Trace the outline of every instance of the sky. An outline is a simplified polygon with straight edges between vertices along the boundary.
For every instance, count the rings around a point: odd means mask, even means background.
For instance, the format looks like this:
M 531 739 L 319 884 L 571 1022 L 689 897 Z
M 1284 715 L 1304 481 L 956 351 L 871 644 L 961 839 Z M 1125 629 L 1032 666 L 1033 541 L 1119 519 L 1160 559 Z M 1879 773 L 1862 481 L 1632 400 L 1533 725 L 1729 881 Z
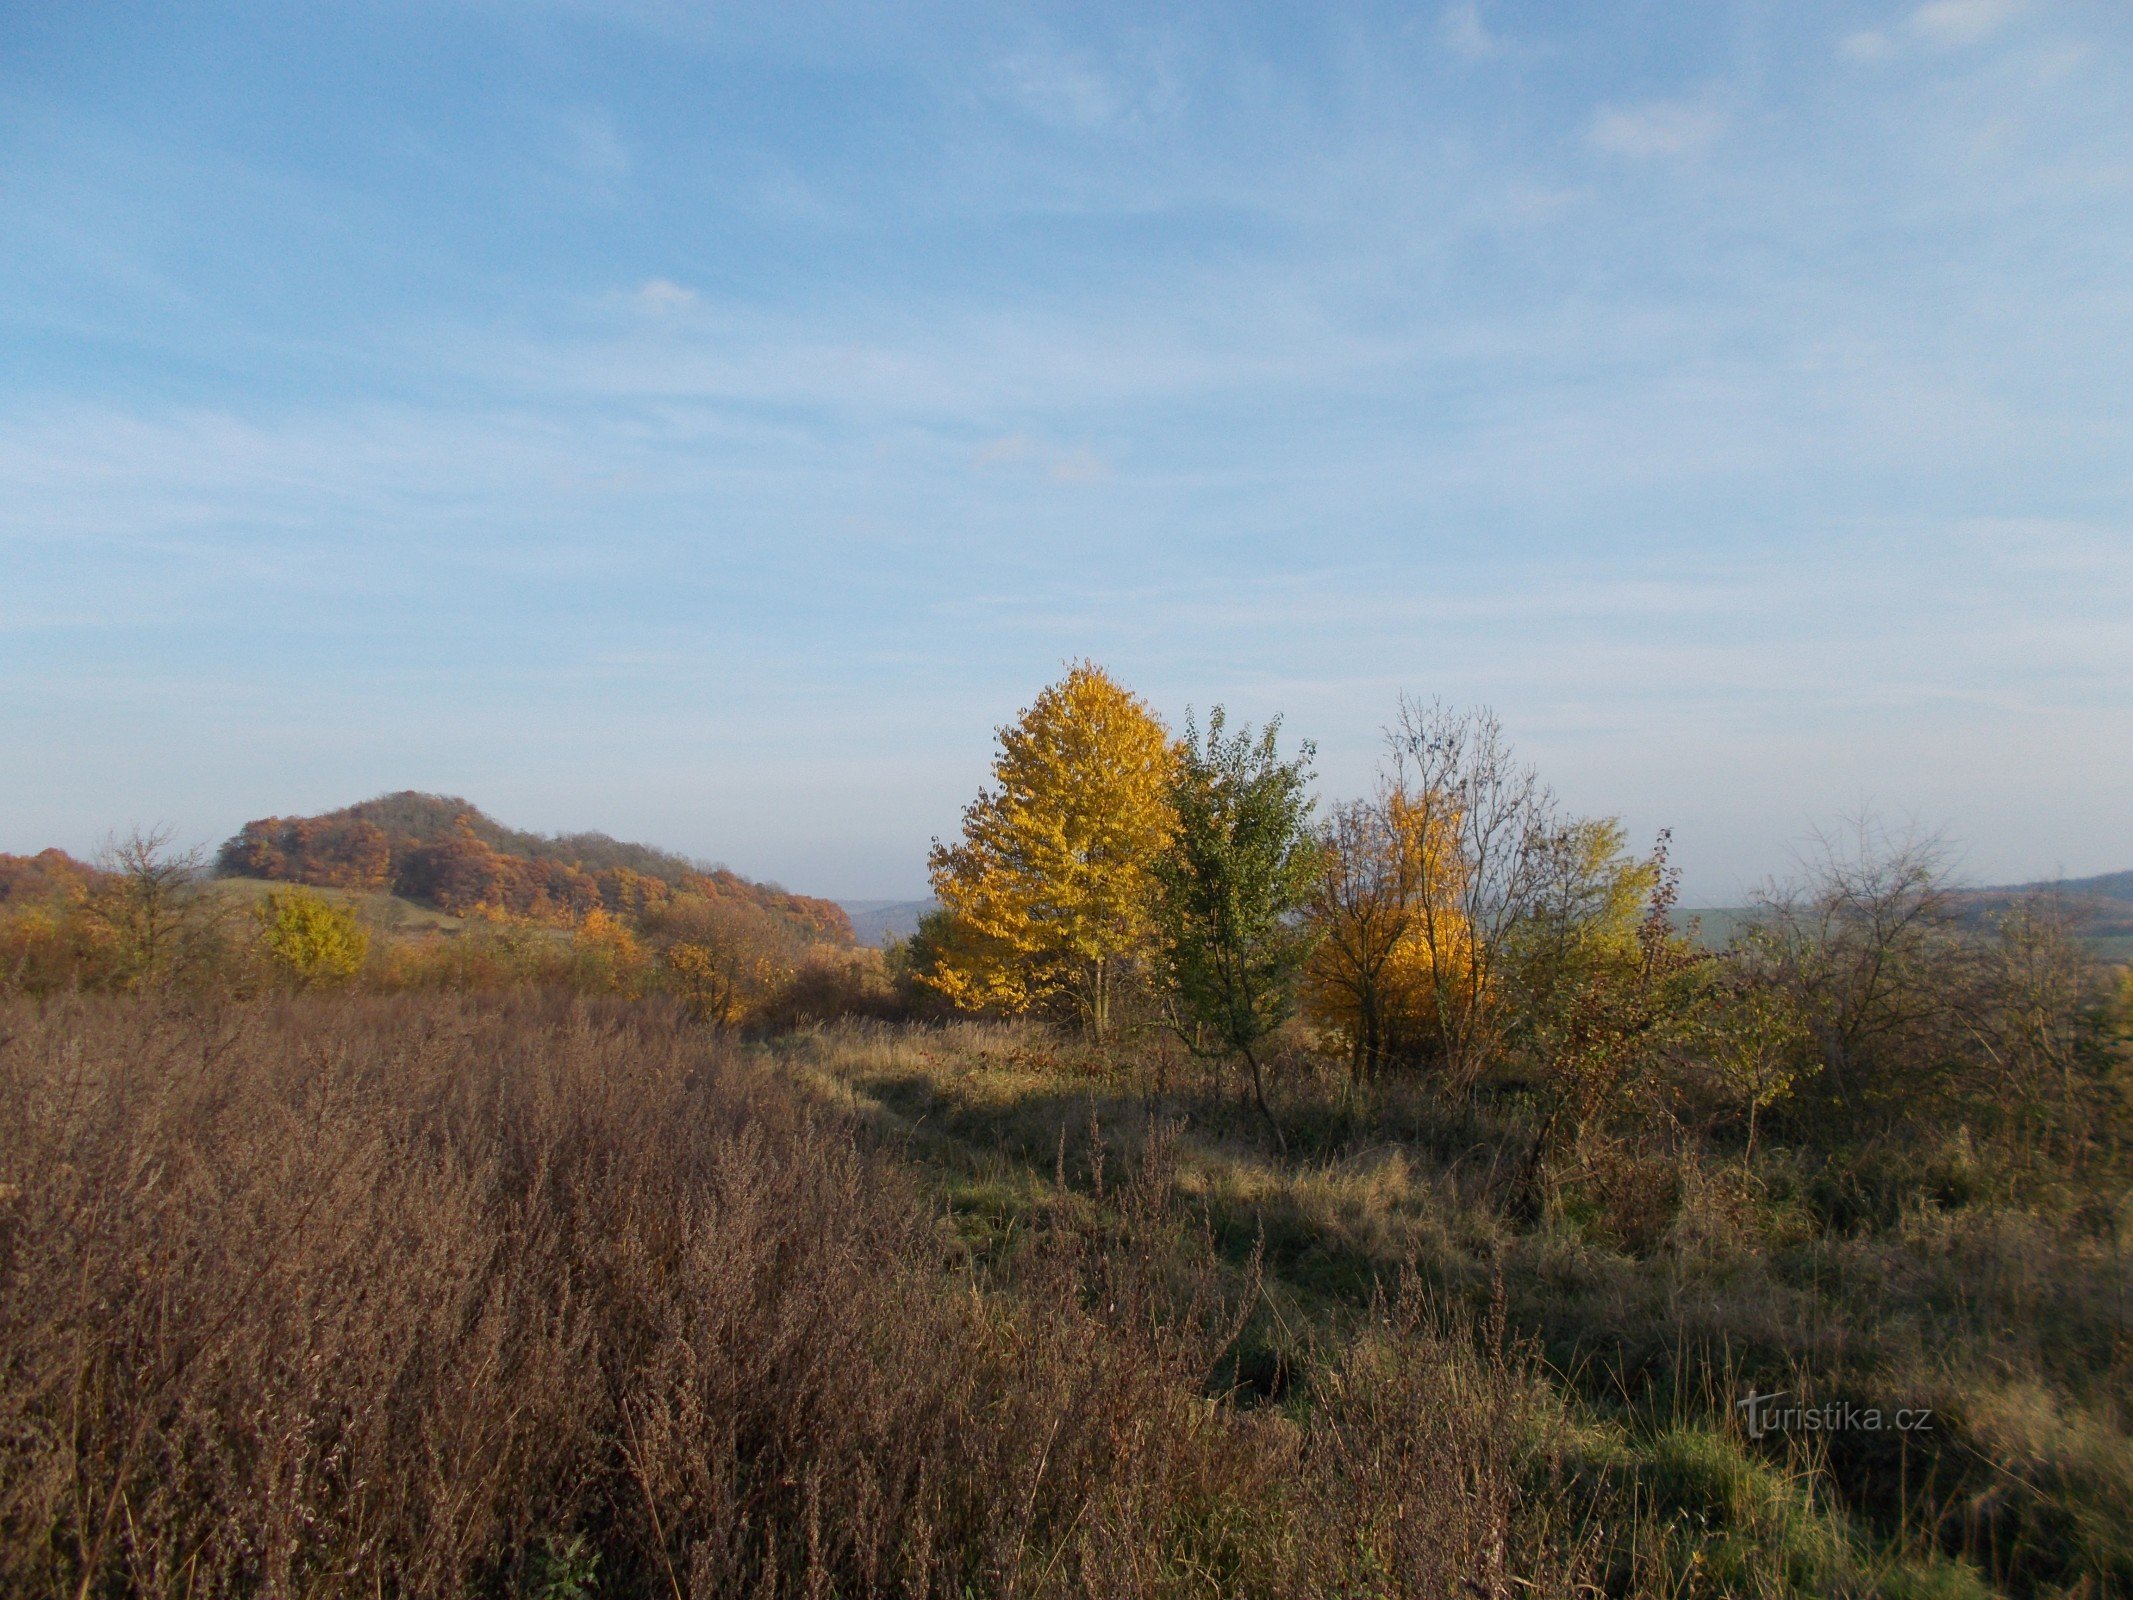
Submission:
M 512 826 L 636 837 L 822 895 L 923 894 L 926 848 L 985 780 L 995 730 L 1077 658 L 1098 660 L 1175 723 L 1214 704 L 1313 740 L 1327 798 L 1364 791 L 1402 694 L 1489 707 L 1570 808 L 1672 836 L 1689 904 L 1733 904 L 1820 828 L 1861 810 L 1947 832 L 1972 879 L 1999 882 L 2133 867 L 2133 9 L 2120 0 L 1408 5 L 743 6 L 663 0 L 0 6 L 0 850 L 74 849 L 142 825 L 210 846 L 252 817 L 315 812 L 402 787 L 462 794 Z

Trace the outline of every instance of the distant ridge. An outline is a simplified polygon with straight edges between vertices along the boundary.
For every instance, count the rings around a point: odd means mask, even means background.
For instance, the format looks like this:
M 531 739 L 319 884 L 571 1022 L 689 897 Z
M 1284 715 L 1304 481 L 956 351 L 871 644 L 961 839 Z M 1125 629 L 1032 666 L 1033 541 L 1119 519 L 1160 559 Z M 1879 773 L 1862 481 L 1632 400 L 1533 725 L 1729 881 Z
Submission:
M 2062 894 L 2073 898 L 2115 900 L 2133 903 L 2133 869 L 2078 879 L 2042 881 L 2023 885 L 1984 889 L 1976 892 L 1983 895 Z
M 937 901 L 929 899 L 907 901 L 855 900 L 840 902 L 850 921 L 856 939 L 861 945 L 883 947 L 892 939 L 908 938 L 916 932 L 920 917 L 937 907 Z
M 315 816 L 255 819 L 222 845 L 216 859 L 217 874 L 385 892 L 456 916 L 487 910 L 548 921 L 573 922 L 595 908 L 633 914 L 678 893 L 747 904 L 791 924 L 811 938 L 849 946 L 854 934 L 844 911 L 833 901 L 795 894 L 665 850 L 592 832 L 545 836 L 508 828 L 462 798 L 404 790 Z
M 2062 907 L 2070 914 L 2081 937 L 2115 958 L 2130 953 L 2119 948 L 2133 938 L 2133 869 L 2083 878 L 1951 890 L 1958 915 L 1968 923 L 1985 924 L 2022 904 L 2040 902 Z M 1755 916 L 1752 906 L 1679 908 L 1674 917 L 1679 926 L 1695 919 L 1704 943 L 1721 947 Z
M 2039 901 L 2057 905 L 2070 914 L 2082 935 L 2088 939 L 2118 941 L 2133 937 L 2133 870 L 2076 879 L 1958 891 L 1956 898 L 1965 915 L 1979 920 L 1991 919 L 2025 902 Z

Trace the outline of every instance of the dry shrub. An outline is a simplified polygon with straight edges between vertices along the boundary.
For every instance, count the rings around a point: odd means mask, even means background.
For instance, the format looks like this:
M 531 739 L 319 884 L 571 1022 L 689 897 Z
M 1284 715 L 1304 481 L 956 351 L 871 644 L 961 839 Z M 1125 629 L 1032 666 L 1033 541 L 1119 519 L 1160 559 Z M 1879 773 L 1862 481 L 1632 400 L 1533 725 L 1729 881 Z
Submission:
M 821 946 L 811 951 L 759 1004 L 749 1020 L 769 1029 L 789 1029 L 833 1022 L 845 1019 L 883 1021 L 901 1017 L 908 1007 L 889 975 L 880 950 Z
M 531 1594 L 592 1569 L 602 1594 L 1374 1594 L 1507 1593 L 1513 1576 L 1562 1592 L 1571 1582 L 1555 1501 L 1525 1493 L 1513 1370 L 1391 1311 L 1326 1379 L 1328 1403 L 1310 1418 L 1208 1396 L 1241 1302 L 1174 1219 L 1159 1144 L 1100 1226 L 1061 1227 L 999 1279 L 960 1266 L 952 1234 L 892 1164 L 762 1064 L 665 1009 L 517 995 L 296 998 L 194 1011 L 167 999 L 75 997 L 0 1015 L 0 1590 L 13 1594 Z

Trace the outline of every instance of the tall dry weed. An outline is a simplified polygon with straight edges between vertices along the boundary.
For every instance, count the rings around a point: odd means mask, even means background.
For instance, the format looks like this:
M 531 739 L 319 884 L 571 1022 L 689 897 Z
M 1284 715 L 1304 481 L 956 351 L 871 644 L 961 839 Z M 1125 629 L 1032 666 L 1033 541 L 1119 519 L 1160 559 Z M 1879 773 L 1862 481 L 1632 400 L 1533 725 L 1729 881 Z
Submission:
M 1007 1268 L 979 1274 L 894 1160 L 752 1056 L 666 1009 L 517 994 L 299 998 L 201 1009 L 158 997 L 74 997 L 0 1011 L 0 1590 L 31 1595 L 558 1595 L 590 1578 L 601 1595 L 1439 1594 L 1569 1591 L 1575 1543 L 1557 1501 L 1530 1492 L 1514 1366 L 1387 1311 L 1310 1411 L 1235 1404 L 1218 1377 L 1247 1289 L 1223 1277 L 1172 1214 L 1160 1151 L 1128 1173 L 1105 1232 L 1061 1228 Z

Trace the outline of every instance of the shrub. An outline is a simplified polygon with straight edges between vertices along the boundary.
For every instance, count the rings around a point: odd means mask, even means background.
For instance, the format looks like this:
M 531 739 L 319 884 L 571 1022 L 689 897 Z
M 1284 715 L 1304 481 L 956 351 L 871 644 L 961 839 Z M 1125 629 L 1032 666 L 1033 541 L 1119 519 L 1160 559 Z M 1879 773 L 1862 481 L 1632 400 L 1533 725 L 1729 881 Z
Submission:
M 261 947 L 272 970 L 282 979 L 299 987 L 324 986 L 348 982 L 362 969 L 370 947 L 370 935 L 350 910 L 336 906 L 312 891 L 300 888 L 266 894 L 257 909 Z

